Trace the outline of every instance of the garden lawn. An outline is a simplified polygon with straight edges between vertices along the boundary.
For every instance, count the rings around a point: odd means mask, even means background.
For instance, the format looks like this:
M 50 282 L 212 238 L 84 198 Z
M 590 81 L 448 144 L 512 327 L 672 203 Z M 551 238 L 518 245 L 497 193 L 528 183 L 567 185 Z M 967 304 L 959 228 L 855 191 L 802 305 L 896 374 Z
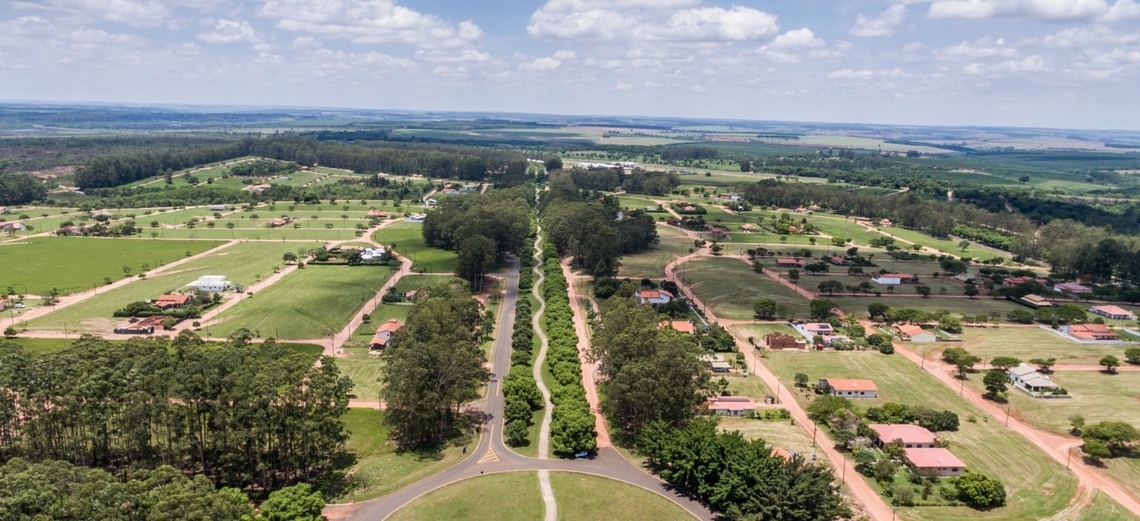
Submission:
M 349 409 L 343 418 L 350 435 L 347 445 L 348 451 L 355 455 L 356 463 L 350 472 L 351 491 L 331 501 L 335 503 L 367 500 L 382 496 L 441 471 L 463 460 L 461 448 L 465 442 L 465 438 L 454 440 L 442 447 L 411 451 L 398 451 L 394 444 L 390 442 L 391 432 L 384 422 L 384 412 L 370 409 Z
M 736 418 L 722 417 L 718 419 L 718 427 L 723 431 L 738 431 L 747 439 L 761 439 L 771 446 L 781 448 L 793 453 L 799 454 L 809 459 L 814 452 L 811 435 L 798 425 L 793 424 L 790 420 L 761 420 L 745 418 Z M 824 440 L 823 434 L 817 434 L 817 443 Z M 827 458 L 817 458 L 818 462 L 828 463 Z
M 660 521 L 692 521 L 692 516 L 674 502 L 656 493 L 631 485 L 606 478 L 570 472 L 551 472 L 550 477 L 558 512 L 558 519 L 566 521 L 598 521 L 638 519 Z M 537 477 L 531 473 L 526 473 L 534 479 L 537 484 Z
M 389 245 L 396 244 L 394 250 L 404 256 L 414 261 L 413 268 L 417 270 L 422 269 L 429 273 L 451 273 L 455 272 L 457 253 L 426 246 L 422 234 L 422 224 L 402 222 L 398 222 L 375 232 L 371 238 L 380 244 Z
M 760 378 L 754 375 L 744 376 L 740 373 L 733 373 L 735 374 L 721 375 L 728 383 L 727 389 L 733 396 L 746 396 L 751 398 L 758 402 L 762 402 L 766 397 L 774 395 L 768 388 Z M 732 353 L 725 353 L 726 359 L 732 359 Z M 714 381 L 718 381 L 719 377 L 713 376 Z
M 692 246 L 692 242 L 679 229 L 669 226 L 656 226 L 661 241 L 645 252 L 622 256 L 619 271 L 619 278 L 626 278 L 639 279 L 643 278 L 660 279 L 665 277 L 664 266 L 677 258 L 688 254 Z
M 143 279 L 138 279 L 125 286 L 98 294 L 85 300 L 36 319 L 28 324 L 30 329 L 62 331 L 66 329 L 97 333 L 109 333 L 115 324 L 123 320 L 112 317 L 113 312 L 130 303 L 155 298 L 165 293 L 182 288 L 203 275 L 225 275 L 232 282 L 245 286 L 253 284 L 257 275 L 268 276 L 273 273 L 273 267 L 282 265 L 282 254 L 295 249 L 296 244 L 254 243 L 243 243 L 228 247 L 210 255 Z M 168 241 L 141 241 L 160 243 Z
M 336 363 L 342 374 L 350 377 L 354 383 L 353 393 L 357 399 L 378 403 L 382 386 L 379 381 L 385 364 L 378 355 L 371 355 L 367 347 L 360 348 L 354 347 L 345 349 L 346 357 L 336 359 Z
M 1097 371 L 1059 371 L 1049 377 L 1071 393 L 1073 397 L 1068 399 L 1035 399 L 1010 385 L 1007 395 L 1012 407 L 1012 415 L 1021 417 L 1038 428 L 1060 434 L 1068 434 L 1070 429 L 1069 416 L 1084 415 L 1088 424 L 1109 420 L 1117 420 L 1140 426 L 1140 408 L 1121 405 L 1135 403 L 1140 397 L 1140 373 L 1126 372 L 1110 375 Z M 972 376 L 969 384 L 984 392 L 984 387 L 981 382 L 984 372 Z
M 1093 501 L 1085 508 L 1079 512 L 1079 516 L 1075 519 L 1078 521 L 1136 521 L 1138 518 L 1119 504 L 1100 491 L 1096 491 Z
M 428 493 L 392 514 L 390 521 L 494 520 L 499 521 L 531 521 L 543 518 L 544 508 L 538 483 L 537 473 L 533 471 L 501 473 L 467 479 Z
M 1007 506 L 983 512 L 963 507 L 925 507 L 904 511 L 903 518 L 934 520 L 982 519 L 995 520 L 1032 520 L 1043 519 L 1064 509 L 1076 491 L 1076 478 L 1026 440 L 960 397 L 952 390 L 903 357 L 872 352 L 797 352 L 769 351 L 766 363 L 785 382 L 792 382 L 796 373 L 806 373 L 813 384 L 821 378 L 864 378 L 876 382 L 880 398 L 873 400 L 853 400 L 860 409 L 889 402 L 926 406 L 939 410 L 946 409 L 958 414 L 961 422 L 959 431 L 937 433 L 949 443 L 949 449 L 973 470 L 1001 480 L 1007 492 Z M 816 395 L 796 390 L 793 394 L 806 406 Z
M 1103 356 L 1112 354 L 1123 360 L 1123 349 L 1131 346 L 1113 345 L 1079 344 L 1033 326 L 1025 327 L 1004 326 L 996 328 L 966 328 L 960 338 L 964 341 L 959 346 L 984 359 L 991 359 L 997 356 L 1011 356 L 1026 361 L 1035 358 L 1056 358 L 1059 365 L 1082 364 L 1096 365 Z
M 744 320 L 753 318 L 753 304 L 757 299 L 770 298 L 777 302 L 778 316 L 806 318 L 808 314 L 808 300 L 761 274 L 754 272 L 749 265 L 736 258 L 700 258 L 682 265 L 678 271 L 683 271 L 683 279 L 690 287 L 712 310 L 721 319 Z
M 314 266 L 295 271 L 281 280 L 219 315 L 211 326 L 212 334 L 225 336 L 239 328 L 246 328 L 260 336 L 275 336 L 286 339 L 310 339 L 328 337 L 340 331 L 356 313 L 394 273 L 389 267 L 357 266 Z
M 152 268 L 184 258 L 188 252 L 193 255 L 207 250 L 217 245 L 205 242 L 70 237 L 50 238 L 30 239 L 0 246 L 0 290 L 13 285 L 18 293 L 23 293 L 25 284 L 29 295 L 46 295 L 54 286 L 63 295 L 91 289 L 95 285 L 104 285 L 103 278 L 108 276 L 117 281 L 124 277 L 123 266 L 129 266 L 135 275 L 142 273 L 142 264 L 148 264 Z

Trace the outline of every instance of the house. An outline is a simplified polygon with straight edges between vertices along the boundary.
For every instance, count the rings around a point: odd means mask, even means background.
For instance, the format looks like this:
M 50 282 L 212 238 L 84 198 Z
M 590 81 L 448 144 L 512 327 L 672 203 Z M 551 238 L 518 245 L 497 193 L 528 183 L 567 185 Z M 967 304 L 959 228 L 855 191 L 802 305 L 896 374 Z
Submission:
M 1020 299 L 1021 302 L 1033 308 L 1052 307 L 1054 304 L 1046 298 L 1033 294 L 1029 294 Z
M 1050 393 L 1055 389 L 1060 387 L 1047 376 L 1040 374 L 1033 366 L 1024 363 L 1006 370 L 1011 382 L 1018 388 L 1029 393 Z
M 781 333 L 770 333 L 763 338 L 769 349 L 807 349 L 807 342 L 794 336 Z
M 7 215 L 7 214 L 11 214 L 12 212 L 9 208 L 5 207 L 0 207 L 0 214 Z
M 649 304 L 654 305 L 667 304 L 672 301 L 673 295 L 669 292 L 664 290 L 654 289 L 640 289 L 635 295 L 640 304 Z
M 727 373 L 731 372 L 731 366 L 729 363 L 721 361 L 722 362 L 711 362 L 710 366 L 713 373 Z
M 1076 295 L 1091 293 L 1091 288 L 1075 283 L 1061 283 L 1054 286 L 1055 291 L 1068 293 Z
M 871 278 L 873 281 L 879 284 L 886 285 L 898 285 L 904 282 L 911 282 L 916 278 L 910 274 L 881 274 Z
M 458 195 L 459 191 L 453 188 L 449 188 L 451 189 L 447 189 L 443 190 L 443 194 L 448 195 Z
M 56 236 L 73 236 L 82 235 L 85 228 L 81 226 L 69 225 L 70 226 L 65 226 L 56 231 Z
M 1097 340 L 1119 340 L 1121 336 L 1102 324 L 1075 324 L 1060 327 L 1061 332 L 1082 341 Z
M 910 324 L 894 325 L 896 332 L 902 340 L 917 343 L 927 343 L 936 342 L 939 338 L 933 333 L 925 330 L 919 326 Z
M 727 363 L 722 355 L 716 354 L 706 354 L 698 357 L 698 359 L 708 367 L 715 373 L 727 373 L 731 371 L 731 365 Z
M 164 294 L 157 299 L 154 304 L 157 307 L 165 311 L 171 309 L 182 309 L 193 299 L 193 295 L 179 294 Z
M 1023 276 L 1019 277 L 1007 277 L 1002 279 L 1002 286 L 1009 287 L 1014 287 L 1028 282 L 1035 279 L 1031 277 L 1026 277 Z
M 464 191 L 475 191 L 479 186 L 480 185 L 472 184 L 465 184 L 460 188 Z
M 832 395 L 848 398 L 867 399 L 873 399 L 877 398 L 877 388 L 873 381 L 858 379 L 825 379 L 819 379 L 819 385 L 827 387 Z
M 405 221 L 409 223 L 423 223 L 426 216 L 423 214 L 412 214 L 406 217 Z
M 369 350 L 380 350 L 385 348 L 390 341 L 393 334 L 403 327 L 404 323 L 396 319 L 390 319 L 378 328 L 376 333 L 370 343 Z
M 233 287 L 228 281 L 225 276 L 209 275 L 205 275 L 186 286 L 202 291 L 215 292 L 227 291 Z
M 7 222 L 3 223 L 0 223 L 0 231 L 12 233 L 24 230 L 26 228 L 24 224 L 19 222 Z
M 960 273 L 952 277 L 953 279 L 965 284 L 971 284 L 975 283 L 976 279 L 972 276 L 967 273 Z
M 735 417 L 744 416 L 756 409 L 756 405 L 755 401 L 748 397 L 742 396 L 721 396 L 708 399 L 707 403 L 709 411 L 714 415 Z
M 896 440 L 901 440 L 904 448 L 936 448 L 937 437 L 926 428 L 917 425 L 907 424 L 872 424 L 867 427 L 875 432 L 876 442 L 879 446 L 890 443 Z
M 713 227 L 710 232 L 711 238 L 715 240 L 722 240 L 728 237 L 728 234 L 726 230 L 722 228 Z
M 1114 320 L 1136 320 L 1136 315 L 1132 312 L 1126 309 L 1113 305 L 1108 305 L 1106 306 L 1097 306 L 1090 308 L 1090 311 L 1095 314 Z
M 228 206 L 224 205 L 211 205 L 207 207 L 209 211 L 218 212 L 226 211 L 228 210 Z
M 883 218 L 885 219 L 880 219 L 878 222 L 879 226 L 884 227 L 890 227 L 894 225 L 890 219 L 887 219 Z
M 736 202 L 741 200 L 741 195 L 734 193 L 723 193 L 718 195 L 718 199 L 728 201 Z
M 776 259 L 776 265 L 779 267 L 804 267 L 804 262 L 796 258 L 782 257 Z
M 805 332 L 812 336 L 819 336 L 826 337 L 831 336 L 835 331 L 829 323 L 807 323 L 802 325 Z
M 365 248 L 361 250 L 361 259 L 365 262 L 369 262 L 375 260 L 379 260 L 383 258 L 386 253 L 386 249 L 382 247 L 375 248 Z
M 430 207 L 434 207 L 438 204 L 436 199 L 432 198 L 430 198 L 425 201 L 426 206 Z
M 945 448 L 907 448 L 905 453 L 908 464 L 913 470 L 932 470 L 940 477 L 960 476 L 967 465 Z
M 271 219 L 269 223 L 269 227 L 278 227 L 285 226 L 293 221 L 292 217 L 284 216 L 283 217 Z
M 674 330 L 683 333 L 691 335 L 695 334 L 696 330 L 694 324 L 689 321 L 678 320 L 668 321 L 667 325 Z
M 145 335 L 153 334 L 157 328 L 162 328 L 165 321 L 172 317 L 157 315 L 144 318 L 132 318 L 116 326 L 113 331 L 116 334 L 138 335 L 147 334 Z

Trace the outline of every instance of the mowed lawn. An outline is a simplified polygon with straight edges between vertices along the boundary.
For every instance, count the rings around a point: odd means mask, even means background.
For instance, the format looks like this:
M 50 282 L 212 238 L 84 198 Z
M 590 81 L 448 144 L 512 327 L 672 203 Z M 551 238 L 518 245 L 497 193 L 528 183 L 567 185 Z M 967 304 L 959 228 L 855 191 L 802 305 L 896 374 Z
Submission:
M 811 435 L 800 426 L 794 424 L 789 420 L 761 420 L 742 418 L 735 418 L 721 417 L 718 422 L 718 427 L 724 431 L 738 431 L 747 439 L 761 439 L 771 446 L 784 449 L 810 459 L 812 453 L 817 452 L 813 449 Z M 822 454 L 817 460 L 825 465 L 830 463 Z M 822 434 L 817 434 L 817 443 L 825 440 Z
M 1118 503 L 1110 498 L 1102 492 L 1097 491 L 1092 502 L 1086 507 L 1078 513 L 1077 521 L 1133 521 L 1139 519 Z
M 192 261 L 159 274 L 135 281 L 123 287 L 100 293 L 83 301 L 59 310 L 29 322 L 29 328 L 35 330 L 77 330 L 96 333 L 109 333 L 115 324 L 123 320 L 112 317 L 113 312 L 130 303 L 156 298 L 162 294 L 182 288 L 203 275 L 226 275 L 231 282 L 247 286 L 253 284 L 258 276 L 267 277 L 273 273 L 273 266 L 282 266 L 282 254 L 295 250 L 297 244 L 259 243 L 243 243 L 228 247 L 203 258 Z
M 1026 440 L 960 397 L 949 388 L 901 356 L 880 354 L 876 352 L 777 352 L 769 352 L 767 364 L 786 382 L 791 382 L 797 372 L 807 374 L 813 383 L 822 378 L 863 378 L 873 380 L 879 389 L 879 400 L 854 400 L 859 408 L 891 402 L 926 406 L 939 410 L 947 409 L 959 415 L 961 422 L 959 431 L 938 433 L 949 444 L 949 449 L 971 469 L 1002 480 L 1007 492 L 1007 506 L 989 511 L 977 511 L 964 507 L 924 507 L 899 511 L 901 518 L 933 520 L 983 519 L 994 520 L 1033 520 L 1045 518 L 1064 509 L 1076 491 L 1076 479 L 1061 466 Z M 806 406 L 816 396 L 812 393 L 795 392 L 798 399 Z
M 498 521 L 528 521 L 542 519 L 545 511 L 538 482 L 537 473 L 533 471 L 500 473 L 470 478 L 428 493 L 397 511 L 388 520 L 395 521 L 493 520 Z
M 597 521 L 620 520 L 689 521 L 693 519 L 689 513 L 667 498 L 645 489 L 607 478 L 570 472 L 550 472 L 550 480 L 558 510 L 558 519 L 565 521 Z M 531 478 L 537 487 L 537 474 L 527 472 Z M 529 490 L 530 485 L 522 483 L 523 490 Z M 500 516 L 496 516 L 491 519 L 507 519 Z
M 679 272 L 683 271 L 683 280 L 712 310 L 718 318 L 737 320 L 746 320 L 754 317 L 753 305 L 755 301 L 764 298 L 770 298 L 777 302 L 778 316 L 782 318 L 800 317 L 805 319 L 808 315 L 808 300 L 761 274 L 754 272 L 749 265 L 735 258 L 701 258 L 684 264 L 679 268 Z
M 973 299 L 949 298 L 939 298 L 936 294 L 926 298 L 920 296 L 894 297 L 875 297 L 874 295 L 856 296 L 838 293 L 832 296 L 823 295 L 824 297 L 835 302 L 840 308 L 849 313 L 854 313 L 862 318 L 869 315 L 867 306 L 873 303 L 881 303 L 897 309 L 906 308 L 912 308 L 930 312 L 945 310 L 955 314 L 983 314 L 998 313 L 1003 322 L 1008 312 L 1017 309 L 1028 309 L 1009 301 L 981 297 Z
M 337 365 L 342 374 L 350 377 L 354 383 L 353 393 L 357 399 L 378 403 L 382 386 L 379 381 L 384 364 L 380 357 L 370 354 L 367 346 L 363 347 L 345 348 L 346 357 L 336 359 Z
M 687 255 L 692 247 L 692 242 L 681 230 L 670 226 L 661 225 L 656 227 L 661 242 L 644 252 L 622 256 L 619 271 L 619 278 L 639 279 L 643 278 L 660 279 L 665 277 L 664 267 L 678 257 Z
M 984 359 L 991 359 L 997 356 L 1012 356 L 1027 362 L 1034 358 L 1056 358 L 1058 365 L 1075 364 L 1096 365 L 1103 356 L 1112 354 L 1123 360 L 1124 345 L 1109 345 L 1081 344 L 1073 342 L 1034 326 L 1026 327 L 1003 326 L 996 328 L 966 328 L 961 336 L 963 341 L 959 346 Z
M 1069 418 L 1074 415 L 1083 415 L 1089 424 L 1110 420 L 1124 421 L 1133 425 L 1140 425 L 1140 407 L 1131 406 L 1140 400 L 1140 373 L 1126 372 L 1110 375 L 1097 371 L 1059 371 L 1050 376 L 1052 380 L 1070 392 L 1072 399 L 1034 399 L 1010 386 L 1008 394 L 1013 414 L 1021 417 L 1039 428 L 1060 434 L 1067 434 L 1070 429 Z M 984 392 L 981 381 L 984 374 L 971 375 L 971 385 Z
M 104 276 L 117 281 L 124 277 L 123 266 L 129 266 L 135 275 L 142 273 L 142 264 L 147 264 L 152 268 L 184 258 L 188 254 L 198 254 L 217 245 L 209 242 L 179 241 L 160 241 L 145 239 L 124 239 L 69 237 L 48 237 L 8 243 L 0 246 L 0 290 L 12 285 L 21 294 L 26 284 L 28 294 L 45 295 L 55 286 L 62 295 L 91 289 L 95 285 L 103 285 Z
M 393 274 L 393 269 L 386 267 L 358 266 L 309 266 L 304 269 L 295 271 L 281 280 L 219 315 L 211 326 L 211 334 L 225 336 L 239 328 L 246 328 L 260 336 L 277 336 L 284 339 L 311 339 L 331 336 L 343 329 L 351 318 Z
M 402 222 L 398 222 L 376 231 L 371 238 L 380 244 L 389 245 L 395 244 L 395 251 L 400 254 L 414 261 L 413 269 L 420 270 L 430 273 L 450 273 L 455 272 L 457 253 L 426 246 L 422 234 L 422 224 Z
M 356 456 L 356 463 L 350 472 L 351 491 L 331 501 L 337 503 L 367 500 L 382 496 L 441 471 L 463 460 L 462 447 L 465 440 L 459 440 L 436 450 L 428 449 L 416 451 L 398 451 L 396 445 L 390 442 L 391 432 L 384 422 L 384 412 L 370 409 L 349 409 L 343 418 L 350 434 L 347 444 L 347 450 Z M 537 479 L 534 480 L 537 495 Z

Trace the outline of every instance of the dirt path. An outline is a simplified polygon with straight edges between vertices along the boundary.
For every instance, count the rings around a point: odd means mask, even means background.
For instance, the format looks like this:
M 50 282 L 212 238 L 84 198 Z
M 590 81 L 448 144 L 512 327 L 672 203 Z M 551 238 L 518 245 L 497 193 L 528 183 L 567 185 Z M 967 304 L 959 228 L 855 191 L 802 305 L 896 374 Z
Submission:
M 600 399 L 597 389 L 596 380 L 598 373 L 598 362 L 589 362 L 590 332 L 585 313 L 582 307 L 582 297 L 579 293 L 574 282 L 579 277 L 573 273 L 570 267 L 570 258 L 566 258 L 561 264 L 563 273 L 567 281 L 568 291 L 568 296 L 573 314 L 573 321 L 578 339 L 578 349 L 582 367 L 582 378 L 587 400 L 591 410 L 595 417 L 595 429 L 598 436 L 596 445 L 600 448 L 612 447 L 612 441 L 600 405 Z

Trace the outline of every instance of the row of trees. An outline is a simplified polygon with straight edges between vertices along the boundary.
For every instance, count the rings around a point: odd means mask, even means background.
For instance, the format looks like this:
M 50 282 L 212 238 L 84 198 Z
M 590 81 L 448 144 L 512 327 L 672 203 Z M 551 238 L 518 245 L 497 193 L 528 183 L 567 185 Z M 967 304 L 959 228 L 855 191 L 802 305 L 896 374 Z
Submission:
M 224 345 L 207 344 L 191 332 L 183 330 L 168 348 L 167 339 L 133 339 L 117 345 L 86 335 L 68 349 L 33 355 L 12 344 L 0 346 L 0 460 L 22 457 L 31 461 L 59 460 L 114 471 L 170 465 L 185 472 L 198 472 L 220 485 L 266 492 L 299 481 L 313 481 L 337 467 L 347 436 L 341 417 L 346 411 L 352 383 L 329 358 L 316 368 L 312 357 L 289 352 L 271 340 L 256 346 L 248 345 L 249 335 L 241 330 Z
M 505 432 L 507 443 L 518 446 L 529 444 L 529 428 L 532 423 L 533 412 L 542 409 L 545 405 L 543 398 L 531 371 L 531 360 L 533 356 L 533 339 L 532 312 L 529 300 L 521 300 L 516 303 L 514 329 L 512 335 L 511 366 L 510 371 L 503 381 Z
M 584 267 L 596 276 L 604 276 L 616 271 L 620 264 L 620 258 L 625 254 L 643 251 L 659 241 L 655 222 L 652 216 L 641 210 L 619 214 L 621 210 L 618 199 L 609 195 L 598 199 L 577 191 L 574 187 L 552 183 L 551 188 L 543 193 L 542 212 L 545 228 L 551 243 L 560 255 L 572 257 L 573 264 L 577 267 Z
M 529 191 L 526 187 L 496 190 L 485 193 L 446 198 L 425 218 L 422 233 L 426 243 L 434 247 L 458 252 L 459 256 L 456 268 L 456 275 L 472 283 L 473 290 L 483 276 L 501 264 L 507 254 L 517 254 L 526 242 L 530 232 L 530 207 Z
M 551 389 L 551 398 L 553 405 L 551 431 L 551 447 L 555 454 L 567 455 L 596 449 L 597 434 L 594 428 L 595 421 L 586 398 L 581 376 L 581 362 L 577 348 L 578 336 L 573 323 L 573 316 L 568 296 L 568 284 L 562 271 L 557 253 L 547 250 L 544 261 L 544 280 L 541 290 L 546 303 L 546 309 L 543 315 L 542 326 L 548 337 L 548 348 L 545 365 L 555 379 L 555 384 Z
M 47 196 L 47 188 L 43 183 L 25 174 L 0 174 L 0 205 L 20 205 L 42 200 Z
M 485 366 L 486 357 L 480 345 L 489 337 L 491 325 L 480 311 L 480 304 L 463 288 L 455 285 L 427 287 L 419 291 L 404 326 L 394 334 L 382 356 L 385 364 L 380 381 L 384 384 L 382 397 L 387 403 L 386 421 L 392 428 L 394 439 L 400 446 L 411 447 L 438 442 L 453 433 L 460 418 L 460 408 L 464 403 L 477 397 L 479 388 L 491 377 Z

